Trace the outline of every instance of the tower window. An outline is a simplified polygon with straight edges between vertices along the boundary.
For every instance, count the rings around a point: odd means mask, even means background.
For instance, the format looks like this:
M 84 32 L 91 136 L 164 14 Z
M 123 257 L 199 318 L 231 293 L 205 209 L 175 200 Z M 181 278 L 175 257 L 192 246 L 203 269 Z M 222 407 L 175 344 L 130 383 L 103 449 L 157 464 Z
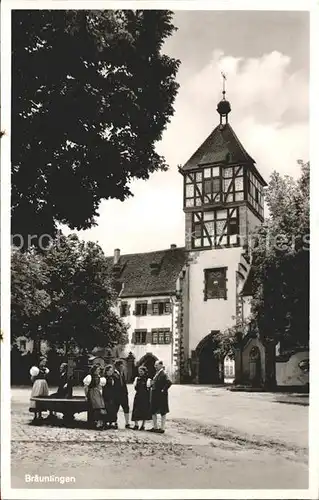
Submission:
M 194 212 L 192 215 L 192 223 L 191 240 L 193 248 L 208 248 L 235 245 L 239 244 L 238 238 L 239 230 L 239 209 L 236 207 L 222 210 L 214 210 L 202 212 Z
M 221 202 L 221 186 L 220 167 L 205 167 L 203 170 L 192 174 L 186 173 L 185 178 L 184 192 L 185 198 L 185 207 L 198 207 L 206 204 L 217 203 Z
M 218 193 L 220 190 L 220 179 L 218 178 L 214 178 L 212 182 L 212 189 L 213 193 Z
M 228 222 L 228 235 L 235 235 L 239 234 L 239 228 L 238 219 L 236 218 L 231 218 Z
M 205 279 L 205 283 L 204 300 L 213 299 L 227 299 L 227 287 L 226 289 L 227 281 L 227 269 L 225 266 L 224 268 L 204 269 Z
M 200 224 L 195 224 L 194 227 L 194 232 L 195 238 L 200 238 L 202 235 L 202 225 Z
M 211 182 L 210 180 L 206 180 L 204 183 L 204 193 L 207 194 L 211 194 Z

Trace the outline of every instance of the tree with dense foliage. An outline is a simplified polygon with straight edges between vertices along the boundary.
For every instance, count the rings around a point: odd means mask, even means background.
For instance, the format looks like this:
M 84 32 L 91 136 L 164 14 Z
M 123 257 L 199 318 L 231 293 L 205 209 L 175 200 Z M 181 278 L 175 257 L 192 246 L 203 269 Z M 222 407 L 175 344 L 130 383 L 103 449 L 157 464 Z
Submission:
M 307 346 L 309 341 L 309 281 L 310 209 L 310 164 L 302 164 L 302 171 L 299 179 L 295 180 L 287 176 L 282 177 L 278 173 L 274 173 L 271 177 L 265 198 L 269 208 L 269 218 L 262 226 L 258 232 L 258 243 L 254 246 L 252 255 L 253 263 L 252 316 L 255 320 L 262 338 L 278 341 L 286 348 L 293 346 Z
M 27 253 L 23 253 L 17 249 L 13 249 L 11 256 L 11 336 L 13 341 L 20 336 L 26 336 L 37 340 L 41 333 L 42 313 L 48 309 L 51 303 L 51 297 L 46 289 L 48 282 L 47 267 L 42 256 L 35 252 L 34 249 L 30 249 Z
M 71 351 L 75 347 L 85 350 L 90 350 L 95 346 L 112 346 L 126 342 L 126 326 L 113 310 L 117 298 L 112 277 L 102 250 L 96 243 L 80 241 L 76 235 L 66 237 L 60 234 L 52 247 L 41 255 L 29 250 L 24 253 L 17 251 L 13 252 L 12 267 L 13 278 L 12 285 L 12 333 L 13 339 L 22 334 L 34 340 L 41 338 L 54 347 L 64 347 L 66 351 Z M 32 301 L 32 296 L 39 299 Z
M 132 194 L 129 185 L 132 179 L 147 179 L 152 172 L 167 168 L 164 158 L 156 152 L 155 147 L 174 111 L 173 104 L 178 88 L 175 78 L 180 62 L 163 54 L 163 44 L 173 33 L 172 12 L 165 10 L 105 10 L 101 11 L 69 10 L 15 10 L 12 16 L 12 234 L 27 235 L 56 234 L 58 225 L 64 223 L 72 229 L 85 229 L 95 225 L 100 200 L 113 198 L 123 200 Z
M 246 319 L 244 323 L 239 321 L 232 327 L 216 336 L 216 343 L 215 354 L 221 356 L 228 354 L 232 355 L 240 344 L 240 334 L 246 332 L 248 323 L 252 323 L 263 341 L 269 345 L 280 342 L 283 349 L 287 349 L 299 346 L 308 347 L 309 337 L 309 238 L 310 232 L 309 211 L 310 167 L 309 162 L 303 164 L 300 178 L 296 180 L 288 176 L 282 176 L 276 172 L 271 175 L 269 184 L 265 194 L 265 198 L 269 209 L 269 216 L 251 237 L 252 283 L 251 317 Z
M 214 334 L 214 355 L 222 362 L 226 356 L 230 357 L 232 360 L 235 356 L 236 352 L 239 348 L 241 340 L 244 334 L 250 330 L 251 324 L 251 318 L 248 318 L 243 321 L 236 321 L 236 317 L 234 317 L 234 325 L 222 331 L 220 331 Z

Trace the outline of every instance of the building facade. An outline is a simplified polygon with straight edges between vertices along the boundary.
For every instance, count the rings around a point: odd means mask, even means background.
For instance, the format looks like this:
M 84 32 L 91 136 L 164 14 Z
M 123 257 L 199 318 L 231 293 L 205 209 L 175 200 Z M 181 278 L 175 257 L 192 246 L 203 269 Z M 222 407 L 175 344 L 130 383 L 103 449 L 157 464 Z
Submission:
M 170 249 L 153 252 L 125 255 L 121 255 L 119 248 L 114 251 L 114 257 L 108 259 L 109 265 L 114 278 L 117 282 L 119 293 L 116 307 L 116 311 L 128 326 L 128 343 L 122 347 L 121 357 L 127 360 L 128 379 L 133 379 L 140 364 L 147 366 L 151 376 L 154 371 L 154 362 L 158 359 L 163 361 L 167 372 L 174 381 L 180 381 L 181 368 L 183 363 L 181 357 L 183 330 L 182 316 L 184 281 L 186 258 L 185 249 L 171 245 Z

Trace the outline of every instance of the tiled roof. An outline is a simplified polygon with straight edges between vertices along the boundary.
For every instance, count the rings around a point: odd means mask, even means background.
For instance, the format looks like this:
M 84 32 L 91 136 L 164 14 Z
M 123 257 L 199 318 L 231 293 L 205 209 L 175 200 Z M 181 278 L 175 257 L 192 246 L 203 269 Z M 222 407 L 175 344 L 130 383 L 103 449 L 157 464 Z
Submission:
M 228 123 L 222 126 L 218 125 L 186 163 L 182 168 L 182 170 L 190 170 L 206 164 L 215 164 L 224 163 L 228 164 L 237 163 L 256 163 L 253 159 L 246 151 L 240 142 L 232 128 Z
M 186 253 L 185 248 L 173 248 L 154 252 L 120 255 L 119 266 L 120 271 L 118 279 L 124 286 L 121 293 L 121 297 L 139 297 L 151 295 L 158 295 L 172 293 L 176 290 L 176 282 L 179 274 L 186 262 Z M 107 257 L 111 269 L 113 267 L 113 257 Z

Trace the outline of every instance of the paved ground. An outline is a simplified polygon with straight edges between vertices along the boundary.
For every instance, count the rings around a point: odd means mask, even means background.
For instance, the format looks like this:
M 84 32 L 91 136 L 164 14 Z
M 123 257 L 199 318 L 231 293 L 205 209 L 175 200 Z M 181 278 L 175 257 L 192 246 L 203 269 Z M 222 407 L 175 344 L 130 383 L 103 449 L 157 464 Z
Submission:
M 306 396 L 233 392 L 224 389 L 194 386 L 172 386 L 170 393 L 170 413 L 167 420 L 167 432 L 162 435 L 124 429 L 124 417 L 120 415 L 120 431 L 99 431 L 85 429 L 84 415 L 79 415 L 76 429 L 67 429 L 62 427 L 30 426 L 31 417 L 28 411 L 29 389 L 12 389 L 12 488 L 48 487 L 103 488 L 162 488 L 271 489 L 308 489 L 308 409 Z M 46 483 L 26 483 L 25 478 L 29 475 L 75 477 L 75 482 L 62 485 L 56 482 Z M 130 386 L 130 400 L 134 396 Z M 81 389 L 75 392 L 81 394 Z

